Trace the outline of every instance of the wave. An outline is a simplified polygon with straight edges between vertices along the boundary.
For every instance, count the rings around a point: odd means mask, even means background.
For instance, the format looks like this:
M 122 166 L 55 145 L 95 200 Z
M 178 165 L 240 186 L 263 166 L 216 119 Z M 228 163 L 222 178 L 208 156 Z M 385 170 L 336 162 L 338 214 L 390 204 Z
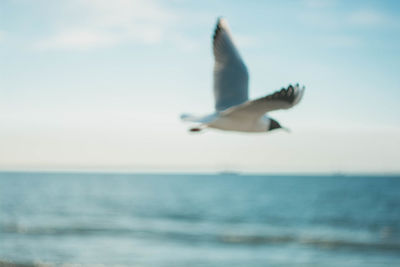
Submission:
M 210 232 L 206 232 L 196 231 L 190 232 L 186 230 L 178 231 L 178 230 L 138 228 L 81 226 L 37 227 L 23 227 L 15 225 L 0 226 L 0 232 L 11 234 L 28 235 L 50 235 L 54 236 L 75 235 L 81 238 L 91 235 L 99 236 L 104 235 L 116 238 L 120 236 L 126 237 L 150 239 L 156 239 L 164 241 L 183 242 L 194 243 L 205 242 L 228 245 L 261 246 L 284 245 L 295 244 L 303 246 L 311 246 L 323 249 L 378 250 L 400 252 L 400 242 L 395 241 L 391 242 L 387 240 L 365 240 L 343 239 L 338 239 L 315 236 L 304 236 L 293 234 L 284 234 L 272 235 L 267 234 L 255 235 L 233 234 L 222 234 L 218 231 Z
M 0 228 L 0 231 L 4 233 L 14 233 L 24 235 L 84 235 L 88 235 L 111 234 L 117 234 L 119 233 L 124 234 L 129 233 L 134 231 L 128 228 L 115 228 L 107 227 L 85 226 L 45 226 L 31 227 L 27 227 L 16 225 L 7 225 Z
M 313 237 L 299 237 L 294 235 L 272 236 L 265 236 L 228 235 L 224 236 L 221 236 L 219 240 L 222 242 L 227 243 L 249 245 L 289 244 L 295 244 L 311 246 L 327 249 L 346 249 L 369 250 L 379 250 L 396 251 L 400 252 L 400 243 L 396 243 L 367 241 L 345 240 L 341 239 L 332 239 Z
M 46 264 L 30 263 L 20 263 L 9 261 L 0 260 L 0 267 L 48 267 L 53 265 Z
M 52 263 L 48 262 L 44 263 L 30 262 L 17 262 L 4 260 L 0 259 L 0 267 L 52 267 L 54 266 L 71 267 L 117 267 L 131 266 L 133 265 L 113 264 L 93 264 L 87 263 L 83 264 L 75 263 L 61 263 L 63 264 L 57 263 Z

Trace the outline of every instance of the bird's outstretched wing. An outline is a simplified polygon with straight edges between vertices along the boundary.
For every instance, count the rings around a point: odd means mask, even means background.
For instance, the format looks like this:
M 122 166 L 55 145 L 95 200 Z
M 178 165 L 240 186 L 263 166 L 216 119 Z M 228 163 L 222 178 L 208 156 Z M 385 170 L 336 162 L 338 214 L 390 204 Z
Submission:
M 304 93 L 305 87 L 300 88 L 298 84 L 294 86 L 290 85 L 289 84 L 288 88 L 283 88 L 279 91 L 274 92 L 274 93 L 258 99 L 251 101 L 245 103 L 228 109 L 221 113 L 222 116 L 239 117 L 249 119 L 257 119 L 264 115 L 265 113 L 281 109 L 288 109 L 296 105 L 301 99 Z
M 243 103 L 248 100 L 248 71 L 234 43 L 228 28 L 227 21 L 219 17 L 213 37 L 213 50 L 215 62 L 214 67 L 214 86 L 215 108 L 218 112 L 226 109 Z

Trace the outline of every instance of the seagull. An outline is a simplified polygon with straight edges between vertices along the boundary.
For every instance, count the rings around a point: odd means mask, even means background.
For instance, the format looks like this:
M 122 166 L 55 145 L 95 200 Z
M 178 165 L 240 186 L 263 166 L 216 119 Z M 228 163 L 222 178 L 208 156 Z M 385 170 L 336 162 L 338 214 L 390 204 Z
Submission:
M 214 79 L 213 85 L 215 105 L 215 111 L 209 115 L 199 116 L 188 114 L 182 114 L 181 119 L 187 122 L 196 123 L 197 125 L 189 129 L 190 132 L 199 132 L 206 128 L 211 128 L 228 131 L 246 132 L 253 133 L 267 132 L 278 129 L 290 130 L 281 126 L 277 121 L 270 117 L 266 113 L 282 109 L 288 109 L 296 105 L 301 99 L 304 93 L 305 87 L 300 88 L 298 84 L 289 86 L 266 96 L 253 100 L 248 100 L 248 85 L 249 77 L 247 68 L 235 45 L 226 20 L 223 18 L 218 18 L 213 38 L 214 69 L 213 73 Z

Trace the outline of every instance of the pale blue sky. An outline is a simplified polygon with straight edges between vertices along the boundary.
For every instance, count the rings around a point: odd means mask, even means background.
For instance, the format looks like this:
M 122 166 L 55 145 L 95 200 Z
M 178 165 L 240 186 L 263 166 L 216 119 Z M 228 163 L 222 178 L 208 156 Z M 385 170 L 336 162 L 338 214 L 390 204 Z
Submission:
M 89 168 L 161 171 L 165 170 L 208 171 L 228 169 L 261 172 L 400 172 L 400 74 L 400 3 L 396 1 L 202 1 L 86 0 L 52 1 L 6 0 L 0 2 L 0 169 Z M 201 135 L 190 135 L 178 118 L 181 112 L 209 113 L 213 108 L 211 36 L 218 15 L 226 18 L 250 73 L 250 97 L 259 97 L 296 81 L 307 86 L 303 101 L 292 110 L 270 114 L 293 131 L 290 135 L 284 132 L 256 135 L 210 131 Z

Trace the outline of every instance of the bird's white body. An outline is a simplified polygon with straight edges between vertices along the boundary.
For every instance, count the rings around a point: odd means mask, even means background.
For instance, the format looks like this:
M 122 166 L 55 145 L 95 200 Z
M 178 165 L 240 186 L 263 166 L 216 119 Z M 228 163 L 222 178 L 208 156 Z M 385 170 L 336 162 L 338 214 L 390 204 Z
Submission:
M 227 24 L 226 20 L 219 18 L 217 24 L 213 38 L 214 70 L 214 86 L 215 112 L 209 115 L 203 116 L 196 116 L 185 114 L 181 116 L 181 120 L 197 123 L 199 124 L 189 130 L 195 132 L 200 131 L 204 128 L 213 128 L 228 131 L 251 132 L 266 132 L 275 129 L 282 128 L 277 121 L 269 117 L 266 113 L 272 111 L 280 109 L 289 109 L 298 103 L 302 98 L 304 91 L 304 87 L 300 88 L 298 84 L 294 86 L 290 85 L 272 94 L 253 100 L 248 100 L 248 70 L 235 45 Z
M 240 119 L 232 118 L 228 116 L 216 116 L 215 120 L 207 124 L 207 127 L 222 130 L 228 131 L 251 132 L 261 132 L 265 133 L 269 129 L 270 123 L 270 118 L 263 116 L 254 120 L 248 120 L 245 118 Z

